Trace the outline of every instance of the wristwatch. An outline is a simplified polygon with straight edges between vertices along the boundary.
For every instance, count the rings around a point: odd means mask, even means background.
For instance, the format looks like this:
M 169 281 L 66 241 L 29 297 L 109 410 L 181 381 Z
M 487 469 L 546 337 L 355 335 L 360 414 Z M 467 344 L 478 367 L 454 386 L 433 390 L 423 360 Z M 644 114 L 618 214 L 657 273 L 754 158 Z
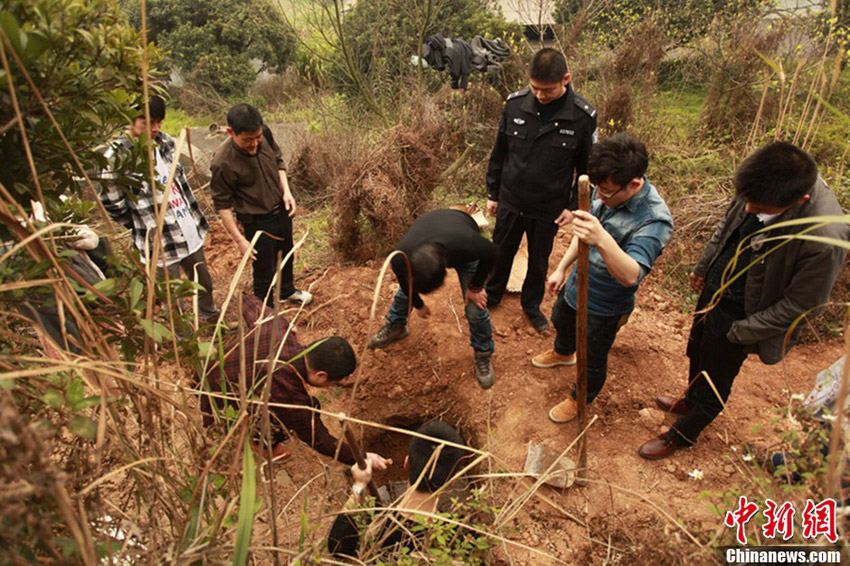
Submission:
M 357 483 L 353 483 L 351 488 L 353 493 L 358 497 L 362 497 L 364 493 L 365 489 L 364 486 L 361 485 Z

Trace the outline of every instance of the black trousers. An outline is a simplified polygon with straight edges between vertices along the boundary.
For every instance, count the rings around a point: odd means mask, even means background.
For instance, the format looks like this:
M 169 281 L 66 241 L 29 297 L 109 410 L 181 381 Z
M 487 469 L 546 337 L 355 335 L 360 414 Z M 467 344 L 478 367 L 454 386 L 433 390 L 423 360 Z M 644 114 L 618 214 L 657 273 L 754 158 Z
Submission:
M 743 304 L 723 299 L 708 313 L 696 317 L 690 333 L 687 349 L 687 354 L 690 360 L 689 377 L 689 386 L 685 399 L 690 411 L 677 419 L 670 431 L 671 440 L 683 445 L 690 445 L 694 443 L 702 431 L 713 421 L 722 410 L 731 392 L 732 385 L 747 355 L 743 345 L 731 343 L 726 336 L 733 322 L 746 318 Z M 699 310 L 711 299 L 711 293 L 704 290 L 697 305 Z M 702 373 L 707 373 L 717 390 L 717 395 Z
M 293 248 L 293 228 L 292 221 L 282 204 L 279 211 L 264 215 L 238 215 L 238 219 L 243 225 L 246 239 L 251 240 L 257 232 L 266 232 L 259 237 L 255 246 L 257 257 L 253 264 L 253 292 L 259 298 L 264 299 L 274 277 L 279 251 L 282 258 Z M 284 299 L 295 292 L 292 258 L 283 265 L 281 272 L 281 289 L 280 298 Z M 271 234 L 274 238 L 270 237 L 266 234 Z
M 601 391 L 607 378 L 607 368 L 608 354 L 614 342 L 620 326 L 620 321 L 624 316 L 605 316 L 588 314 L 586 343 L 587 341 L 587 402 L 591 403 Z M 554 342 L 554 351 L 563 355 L 570 355 L 576 352 L 576 311 L 568 305 L 562 292 L 554 303 L 551 319 L 556 335 Z M 570 395 L 575 399 L 575 387 Z
M 501 205 L 497 211 L 496 223 L 493 234 L 493 241 L 499 252 L 493 273 L 487 284 L 488 299 L 491 304 L 495 304 L 502 300 L 509 279 L 514 258 L 522 239 L 522 235 L 526 234 L 528 242 L 528 267 L 521 293 L 521 304 L 524 311 L 532 316 L 540 312 L 539 308 L 544 296 L 549 257 L 552 249 L 554 239 L 559 227 L 551 220 L 536 219 L 507 210 Z

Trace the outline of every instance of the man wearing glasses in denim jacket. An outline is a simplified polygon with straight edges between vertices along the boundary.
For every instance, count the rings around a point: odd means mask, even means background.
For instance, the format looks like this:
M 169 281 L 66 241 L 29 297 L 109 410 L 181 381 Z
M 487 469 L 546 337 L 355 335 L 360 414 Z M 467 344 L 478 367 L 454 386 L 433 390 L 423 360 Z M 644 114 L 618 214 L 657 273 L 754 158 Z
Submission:
M 547 292 L 560 294 L 554 305 L 551 320 L 556 332 L 554 347 L 532 359 L 533 366 L 544 368 L 574 365 L 576 361 L 575 329 L 577 297 L 577 268 L 567 278 L 567 269 L 577 260 L 579 240 L 590 246 L 587 353 L 588 404 L 600 393 L 606 378 L 608 354 L 623 320 L 633 311 L 637 288 L 671 238 L 673 227 L 672 215 L 664 201 L 645 176 L 648 159 L 645 145 L 630 135 L 622 132 L 595 144 L 590 153 L 588 169 L 591 181 L 595 186 L 590 212 L 574 211 L 572 215 L 574 237 L 557 268 L 547 281 Z M 550 420 L 559 423 L 569 422 L 578 415 L 574 390 L 549 412 Z

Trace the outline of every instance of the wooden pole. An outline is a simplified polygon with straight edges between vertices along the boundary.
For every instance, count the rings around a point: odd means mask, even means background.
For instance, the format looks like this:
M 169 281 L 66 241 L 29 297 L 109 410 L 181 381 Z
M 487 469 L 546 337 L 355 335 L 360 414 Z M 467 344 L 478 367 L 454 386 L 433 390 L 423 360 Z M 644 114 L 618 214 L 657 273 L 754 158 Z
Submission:
M 340 421 L 343 428 L 344 437 L 354 456 L 357 465 L 361 470 L 366 470 L 365 456 L 352 430 L 347 426 L 345 413 L 340 413 Z M 381 497 L 371 477 L 368 486 L 369 492 L 371 496 L 375 497 L 377 502 L 381 502 Z
M 585 429 L 587 420 L 587 322 L 588 314 L 587 305 L 589 286 L 589 246 L 580 240 L 578 244 L 577 285 L 576 342 L 577 363 L 576 382 L 576 397 L 578 408 L 577 423 L 579 435 Z M 584 485 L 586 477 L 587 455 L 587 435 L 583 434 L 579 440 L 578 449 L 578 462 L 577 477 L 579 485 Z M 590 194 L 589 179 L 587 175 L 581 175 L 578 182 L 579 196 L 579 210 L 590 211 Z

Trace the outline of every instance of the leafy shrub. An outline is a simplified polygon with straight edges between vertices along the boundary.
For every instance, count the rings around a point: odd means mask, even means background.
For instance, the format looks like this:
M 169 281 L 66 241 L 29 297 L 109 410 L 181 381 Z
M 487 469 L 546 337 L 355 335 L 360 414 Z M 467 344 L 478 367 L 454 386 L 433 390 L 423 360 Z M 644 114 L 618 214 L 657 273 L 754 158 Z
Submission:
M 435 4 L 436 10 L 429 14 L 427 1 L 374 0 L 367 2 L 356 2 L 344 21 L 344 31 L 348 46 L 361 72 L 375 81 L 376 91 L 392 96 L 399 87 L 405 88 L 404 77 L 412 75 L 416 68 L 410 64 L 410 56 L 420 54 L 420 40 L 429 35 L 438 33 L 448 38 L 458 37 L 469 41 L 476 35 L 491 37 L 501 37 L 506 25 L 502 17 L 491 10 L 490 3 L 485 0 L 447 0 Z
M 728 21 L 717 21 L 705 43 L 703 61 L 710 70 L 708 80 L 708 90 L 702 117 L 703 129 L 709 138 L 726 140 L 749 129 L 758 110 L 761 99 L 760 84 L 764 77 L 760 72 L 765 65 L 758 53 L 770 56 L 780 45 L 787 27 L 778 23 L 769 24 L 765 21 L 753 18 L 751 14 L 743 14 Z M 766 104 L 772 104 L 772 100 L 766 100 Z
M 553 10 L 553 19 L 560 24 L 568 24 L 580 19 L 586 18 L 590 30 L 605 37 L 610 45 L 615 45 L 620 35 L 628 33 L 633 25 L 649 17 L 654 19 L 663 25 L 669 40 L 675 45 L 682 45 L 707 34 L 714 21 L 734 16 L 739 13 L 766 6 L 769 2 L 761 0 L 684 0 L 677 2 L 650 3 L 639 0 L 620 0 L 616 2 L 588 3 L 577 0 L 558 0 Z
M 259 72 L 266 70 L 279 73 L 284 71 L 294 52 L 295 38 L 285 24 L 277 6 L 268 0 L 220 0 L 213 2 L 190 0 L 151 0 L 147 2 L 149 39 L 170 53 L 173 62 L 196 86 L 207 87 L 226 97 L 242 95 Z M 137 28 L 141 26 L 140 4 L 129 0 L 122 0 L 131 21 Z
M 631 27 L 609 59 L 600 67 L 597 91 L 604 93 L 604 98 L 596 102 L 599 106 L 599 124 L 605 130 L 612 133 L 623 131 L 629 128 L 635 114 L 645 115 L 648 109 L 650 97 L 655 91 L 657 79 L 657 70 L 665 50 L 665 41 L 663 31 L 653 20 L 647 19 L 639 24 Z
M 138 34 L 128 27 L 123 15 L 111 0 L 9 0 L 4 3 L 0 23 L 11 44 L 11 77 L 0 77 L 0 123 L 11 126 L 0 131 L 0 152 L 3 156 L 0 181 L 28 211 L 30 199 L 43 200 L 50 208 L 61 193 L 81 191 L 82 172 L 96 170 L 104 164 L 97 149 L 117 128 L 127 123 L 126 113 L 137 95 L 141 65 L 141 50 Z M 20 129 L 14 122 L 16 115 L 7 87 L 10 78 L 16 92 L 17 104 L 27 129 L 28 146 L 37 169 L 40 183 L 35 182 Z M 70 147 L 57 135 L 47 110 L 68 138 Z M 44 105 L 38 98 L 36 91 L 42 94 Z M 29 84 L 21 65 L 33 84 Z

